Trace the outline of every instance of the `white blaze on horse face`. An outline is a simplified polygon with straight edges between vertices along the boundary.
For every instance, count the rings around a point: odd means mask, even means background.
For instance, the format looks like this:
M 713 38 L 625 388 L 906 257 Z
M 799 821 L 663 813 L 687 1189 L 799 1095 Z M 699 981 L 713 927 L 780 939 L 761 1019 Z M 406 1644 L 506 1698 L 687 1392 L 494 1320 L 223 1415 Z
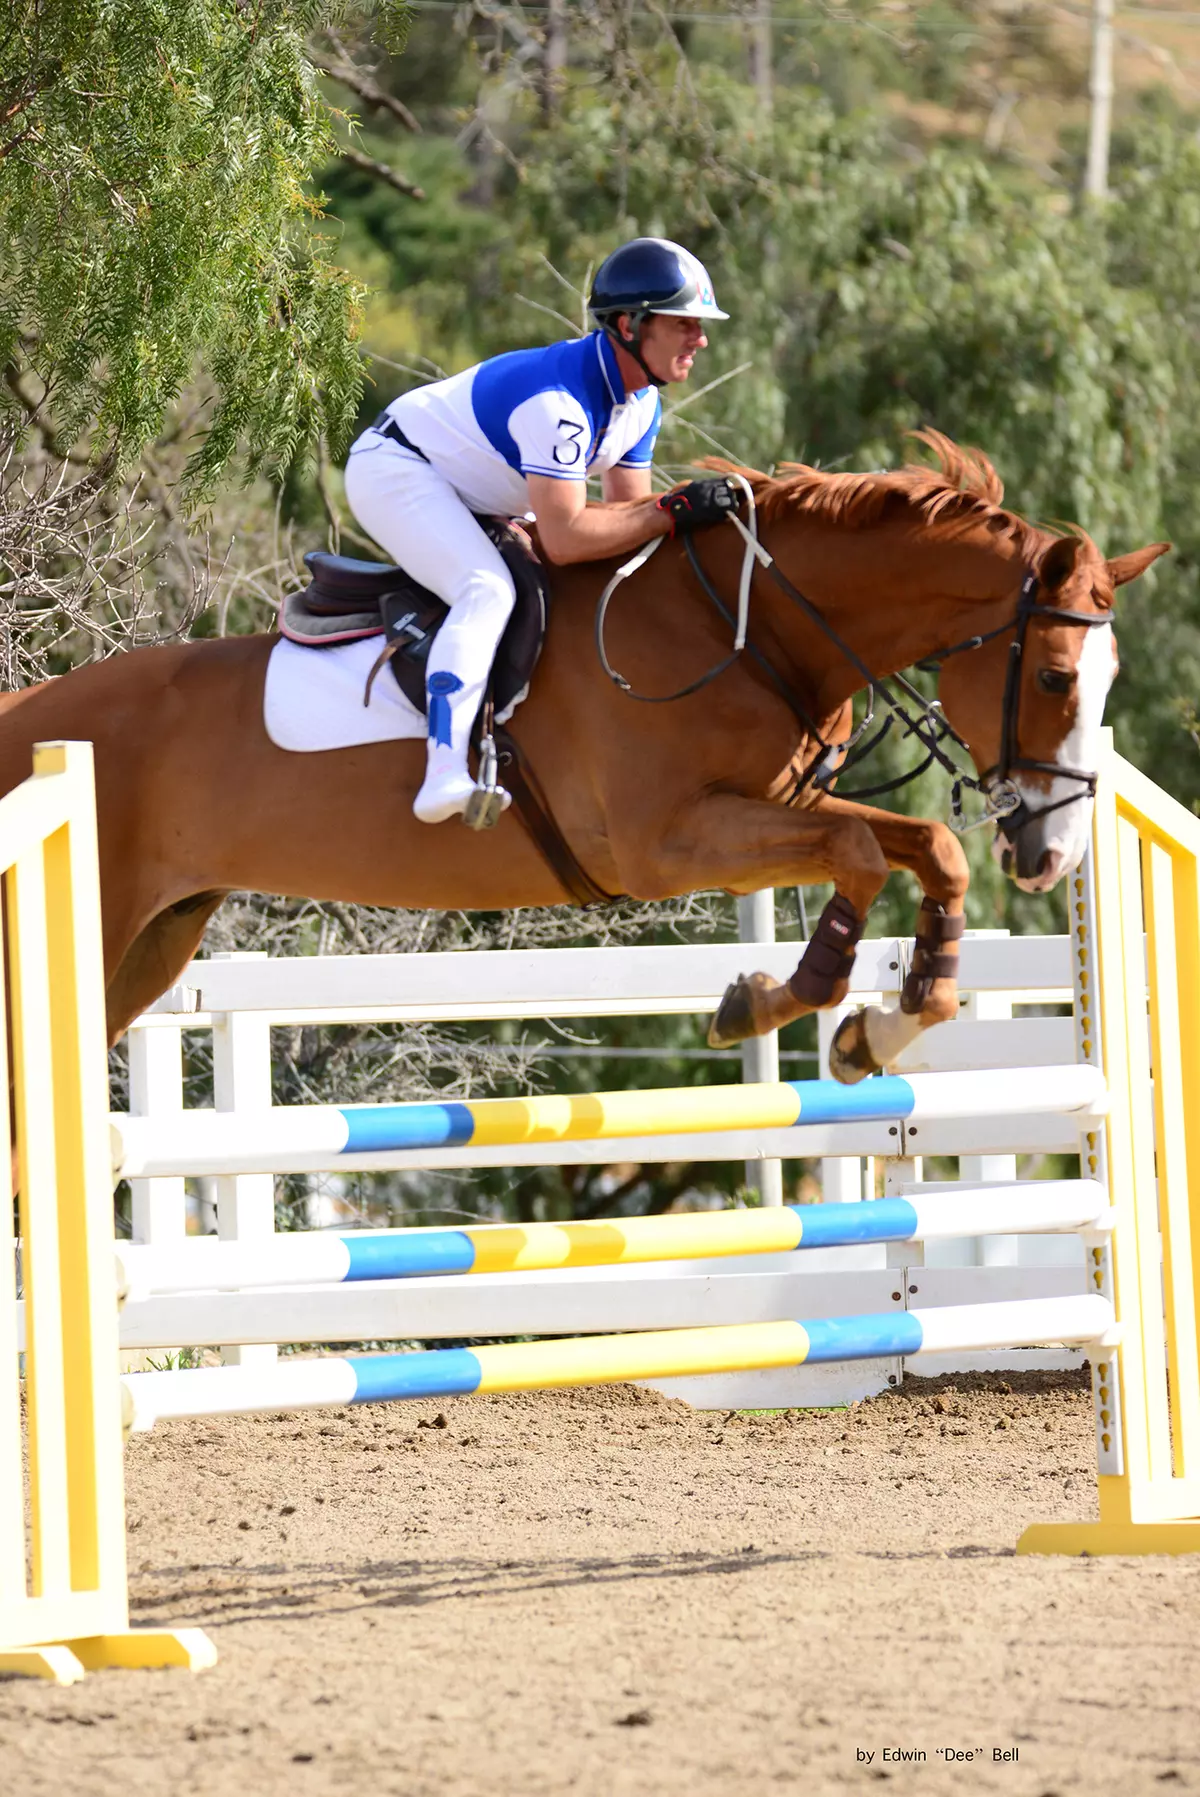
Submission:
M 1045 817 L 1025 827 L 1024 860 L 1039 868 L 1035 874 L 1015 876 L 1015 883 L 1024 891 L 1036 893 L 1050 890 L 1065 873 L 1080 863 L 1089 839 L 1093 802 L 1077 780 L 1053 776 L 1048 783 L 1038 784 L 1037 777 L 1017 772 L 1011 780 L 1032 813 L 1054 805 Z M 1052 758 L 1063 766 L 1088 772 L 1096 771 L 1099 754 L 1099 737 L 1107 696 L 1116 672 L 1112 626 L 1106 625 L 1086 630 L 1077 668 L 1076 709 L 1071 729 Z M 1005 854 L 1016 854 L 1019 845 L 1005 837 L 1000 823 L 992 848 L 993 858 L 1003 866 Z

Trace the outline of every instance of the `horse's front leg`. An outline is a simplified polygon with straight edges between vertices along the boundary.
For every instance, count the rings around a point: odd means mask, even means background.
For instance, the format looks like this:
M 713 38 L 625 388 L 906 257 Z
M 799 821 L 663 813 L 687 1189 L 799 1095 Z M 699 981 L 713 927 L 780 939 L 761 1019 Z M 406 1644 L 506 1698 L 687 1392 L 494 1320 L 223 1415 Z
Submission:
M 721 888 L 741 894 L 779 885 L 833 882 L 835 890 L 793 976 L 784 983 L 761 971 L 740 977 L 726 992 L 708 1033 L 710 1044 L 722 1047 L 784 1026 L 809 1012 L 840 1003 L 847 991 L 854 955 L 870 905 L 886 880 L 889 866 L 867 822 L 816 808 L 797 812 L 776 803 L 719 792 L 697 796 L 659 832 L 646 832 L 615 844 L 623 889 L 640 898 L 659 898 L 690 890 Z
M 840 1024 L 830 1050 L 830 1071 L 841 1083 L 854 1083 L 894 1063 L 901 1053 L 926 1027 L 955 1018 L 959 1006 L 957 981 L 959 946 L 964 927 L 964 903 L 970 876 L 961 842 L 944 823 L 900 816 L 832 797 L 823 801 L 819 810 L 868 824 L 891 868 L 904 868 L 916 875 L 924 894 L 917 921 L 915 950 L 897 1009 L 866 1006 Z

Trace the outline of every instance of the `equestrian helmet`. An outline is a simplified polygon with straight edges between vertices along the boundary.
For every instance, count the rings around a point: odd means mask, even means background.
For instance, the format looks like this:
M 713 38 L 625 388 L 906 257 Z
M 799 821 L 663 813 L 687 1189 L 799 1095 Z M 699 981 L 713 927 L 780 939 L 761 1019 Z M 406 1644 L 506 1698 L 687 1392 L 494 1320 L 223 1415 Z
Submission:
M 717 306 L 711 280 L 702 263 L 690 251 L 667 239 L 643 236 L 621 245 L 606 258 L 596 273 L 588 304 L 593 317 L 601 324 L 620 314 L 630 314 L 640 318 L 653 314 L 723 320 L 730 316 Z

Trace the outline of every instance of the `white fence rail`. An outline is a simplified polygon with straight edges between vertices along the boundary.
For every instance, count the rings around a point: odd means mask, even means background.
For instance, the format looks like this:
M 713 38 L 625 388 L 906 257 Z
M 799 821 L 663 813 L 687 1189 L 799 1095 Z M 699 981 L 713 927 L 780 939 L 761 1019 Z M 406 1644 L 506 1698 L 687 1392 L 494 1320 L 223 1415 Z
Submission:
M 211 1013 L 267 1013 L 279 1024 L 386 1020 L 435 1021 L 696 1014 L 714 1009 L 726 986 L 751 964 L 783 980 L 793 972 L 802 946 L 794 942 L 721 944 L 312 957 L 221 956 L 191 963 L 182 980 L 155 1003 L 134 1027 L 144 1029 L 162 1021 L 200 1026 Z M 1012 937 L 1002 932 L 968 932 L 962 945 L 961 982 L 964 991 L 1013 993 L 1022 1004 L 1042 999 L 1071 1000 L 1071 965 L 1067 937 Z M 900 988 L 911 944 L 904 938 L 865 938 L 859 947 L 851 990 L 857 995 Z

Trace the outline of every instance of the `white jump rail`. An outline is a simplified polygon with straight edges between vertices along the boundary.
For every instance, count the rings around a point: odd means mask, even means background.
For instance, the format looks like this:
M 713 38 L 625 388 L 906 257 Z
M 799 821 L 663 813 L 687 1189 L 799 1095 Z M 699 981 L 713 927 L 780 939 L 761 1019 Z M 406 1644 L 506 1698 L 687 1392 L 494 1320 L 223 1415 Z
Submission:
M 277 1024 L 371 1021 L 455 1021 L 689 1014 L 713 1010 L 729 983 L 751 964 L 783 980 L 793 973 L 801 946 L 793 943 L 742 943 L 324 957 L 227 957 L 192 963 L 181 981 L 162 996 L 134 1026 L 146 1029 L 162 1018 L 199 1027 L 215 1013 L 266 1013 Z M 960 960 L 963 991 L 1021 993 L 1021 1002 L 1036 1002 L 1039 995 L 1069 1000 L 1072 974 L 1066 936 L 1016 937 L 990 933 L 965 936 Z M 899 989 L 910 944 L 897 938 L 865 938 L 859 945 L 851 989 L 858 995 Z

